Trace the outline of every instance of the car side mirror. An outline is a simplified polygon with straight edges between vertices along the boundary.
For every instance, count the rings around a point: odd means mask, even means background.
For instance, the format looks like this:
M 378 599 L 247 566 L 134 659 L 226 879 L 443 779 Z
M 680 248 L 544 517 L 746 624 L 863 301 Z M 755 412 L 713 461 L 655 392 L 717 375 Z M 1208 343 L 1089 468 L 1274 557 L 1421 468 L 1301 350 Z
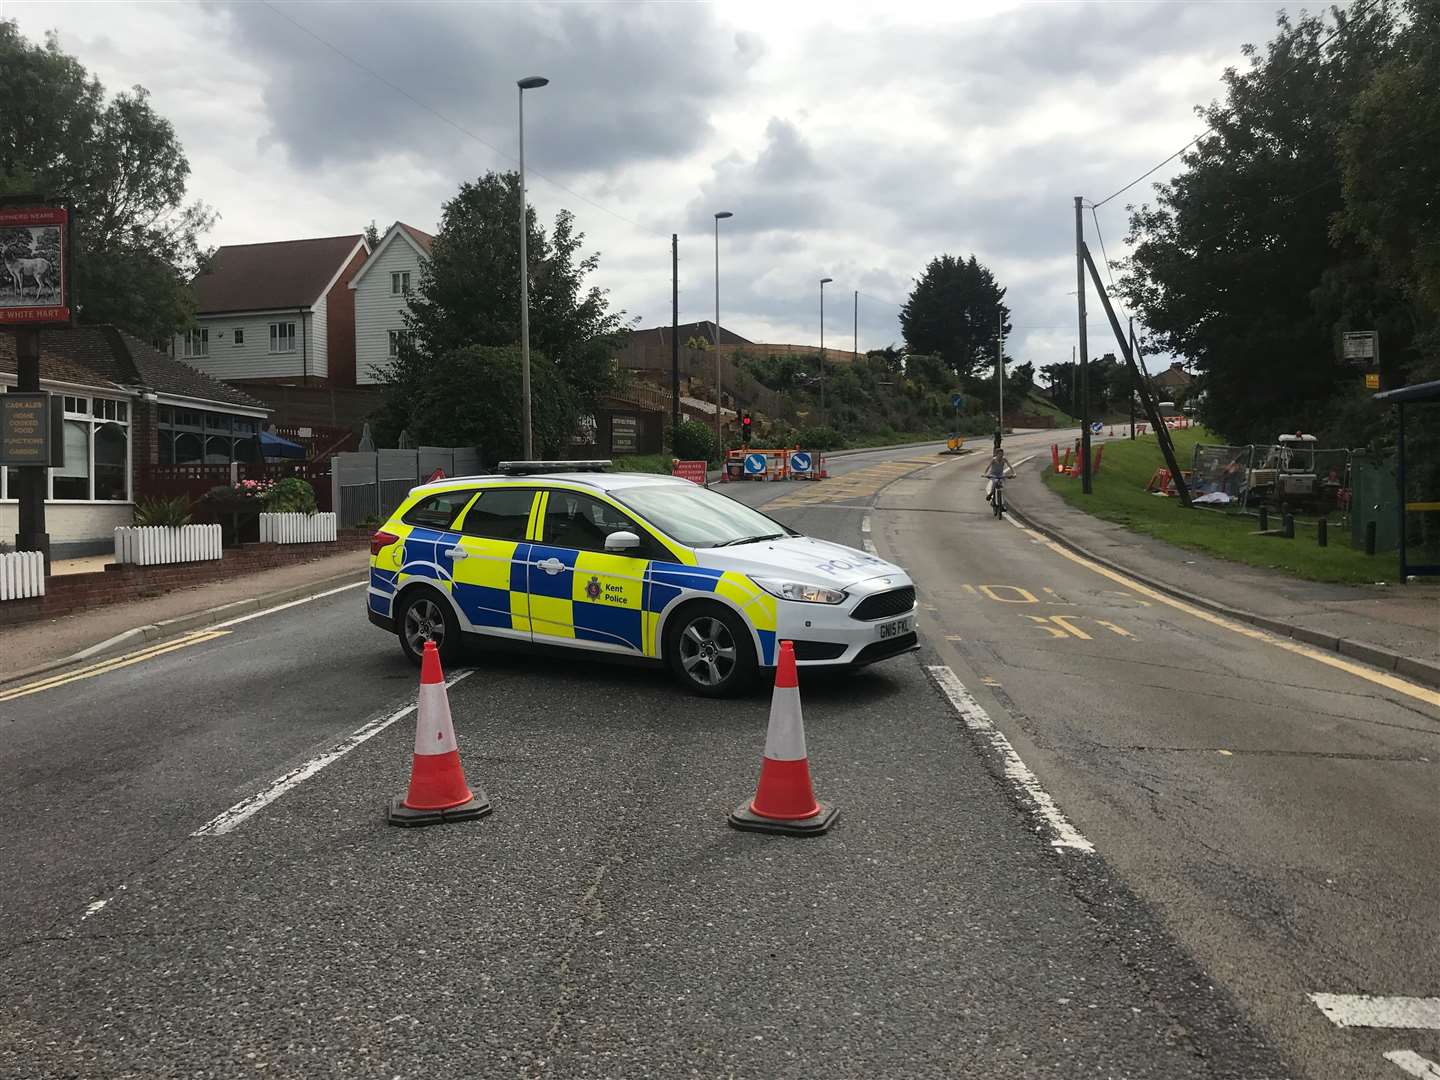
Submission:
M 605 551 L 610 552 L 622 552 L 640 548 L 641 541 L 638 535 L 630 531 L 618 531 L 607 535 L 605 542 Z

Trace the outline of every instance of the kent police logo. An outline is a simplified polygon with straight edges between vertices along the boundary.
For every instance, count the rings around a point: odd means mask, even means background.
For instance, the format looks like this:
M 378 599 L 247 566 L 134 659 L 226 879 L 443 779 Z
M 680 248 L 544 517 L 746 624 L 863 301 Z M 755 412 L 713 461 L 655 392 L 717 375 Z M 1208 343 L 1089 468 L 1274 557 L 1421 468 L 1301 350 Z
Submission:
M 602 592 L 602 588 L 597 576 L 592 576 L 585 588 L 586 596 L 592 601 L 596 601 L 600 599 Z

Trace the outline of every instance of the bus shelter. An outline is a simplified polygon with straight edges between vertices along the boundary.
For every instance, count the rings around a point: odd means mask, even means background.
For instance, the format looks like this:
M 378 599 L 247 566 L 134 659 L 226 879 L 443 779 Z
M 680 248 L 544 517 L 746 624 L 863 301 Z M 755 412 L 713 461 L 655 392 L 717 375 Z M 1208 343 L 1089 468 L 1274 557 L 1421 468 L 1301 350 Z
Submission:
M 1405 581 L 1411 576 L 1440 576 L 1440 560 L 1414 564 L 1409 563 L 1408 530 L 1408 514 L 1429 514 L 1440 512 L 1440 491 L 1429 491 L 1438 499 L 1430 500 L 1423 495 L 1418 499 L 1410 499 L 1407 474 L 1406 425 L 1406 406 L 1440 403 L 1440 379 L 1374 394 L 1374 400 L 1379 404 L 1395 406 L 1397 411 L 1398 548 L 1400 581 Z M 1433 557 L 1437 536 L 1422 529 L 1420 537 L 1428 558 Z M 1426 473 L 1417 473 L 1423 484 Z M 1433 481 L 1434 470 L 1430 470 L 1429 478 Z

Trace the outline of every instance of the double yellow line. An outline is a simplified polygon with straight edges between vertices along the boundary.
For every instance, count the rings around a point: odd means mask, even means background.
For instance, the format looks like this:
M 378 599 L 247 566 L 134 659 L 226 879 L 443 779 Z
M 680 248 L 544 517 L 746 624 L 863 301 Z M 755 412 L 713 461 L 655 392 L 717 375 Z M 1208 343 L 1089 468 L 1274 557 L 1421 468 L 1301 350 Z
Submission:
M 0 703 L 5 702 L 111 672 L 171 652 L 225 636 L 231 632 L 227 630 L 204 630 L 164 643 L 75 670 L 63 673 L 9 690 L 0 690 Z

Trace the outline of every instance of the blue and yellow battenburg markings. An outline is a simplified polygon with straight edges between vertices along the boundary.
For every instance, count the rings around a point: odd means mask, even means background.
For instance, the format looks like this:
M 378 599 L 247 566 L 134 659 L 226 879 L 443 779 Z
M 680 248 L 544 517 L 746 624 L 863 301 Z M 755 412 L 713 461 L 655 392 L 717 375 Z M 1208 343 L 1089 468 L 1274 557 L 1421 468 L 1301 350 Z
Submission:
M 389 615 L 394 594 L 410 580 L 421 578 L 448 592 L 470 625 L 536 637 L 584 641 L 654 657 L 660 656 L 660 616 L 671 603 L 685 595 L 714 594 L 733 603 L 757 631 L 763 665 L 775 664 L 777 615 L 775 599 L 738 573 L 680 563 L 644 560 L 533 543 L 464 538 L 465 559 L 455 560 L 444 554 L 462 542 L 460 533 L 416 527 L 380 554 L 371 570 L 369 606 L 380 615 Z

